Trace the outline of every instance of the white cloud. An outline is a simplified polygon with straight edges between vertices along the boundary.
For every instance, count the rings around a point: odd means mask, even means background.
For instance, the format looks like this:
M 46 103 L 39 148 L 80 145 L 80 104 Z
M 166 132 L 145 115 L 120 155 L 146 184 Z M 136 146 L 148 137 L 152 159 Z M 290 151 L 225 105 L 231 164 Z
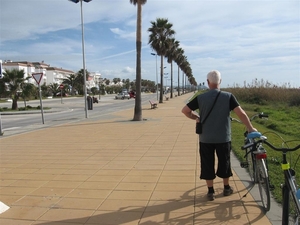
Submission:
M 219 69 L 223 76 L 223 86 L 235 83 L 251 82 L 254 78 L 269 80 L 276 83 L 292 82 L 296 86 L 300 87 L 300 34 L 299 30 L 300 16 L 300 2 L 295 0 L 282 1 L 278 0 L 263 0 L 259 1 L 243 0 L 214 1 L 200 0 L 187 0 L 183 2 L 178 0 L 150 0 L 143 6 L 142 31 L 143 48 L 142 53 L 142 61 L 143 79 L 154 79 L 155 67 L 155 58 L 149 54 L 153 51 L 148 45 L 148 41 L 150 22 L 159 18 L 168 18 L 176 32 L 176 37 L 184 51 L 191 65 L 193 74 L 197 81 L 202 83 L 208 71 L 212 69 Z M 36 61 L 44 61 L 51 65 L 76 71 L 82 68 L 81 28 L 80 23 L 80 5 L 66 0 L 0 0 L 0 6 L 1 10 L 0 19 L 1 50 L 0 59 Z M 124 0 L 94 0 L 89 3 L 83 3 L 83 8 L 85 27 L 85 43 L 86 67 L 91 71 L 99 71 L 105 76 L 113 76 L 123 78 L 135 79 L 135 67 L 136 7 Z M 166 70 L 170 70 L 168 63 Z
M 130 73 L 131 74 L 136 72 L 134 68 L 128 67 L 126 67 L 121 71 L 125 73 Z

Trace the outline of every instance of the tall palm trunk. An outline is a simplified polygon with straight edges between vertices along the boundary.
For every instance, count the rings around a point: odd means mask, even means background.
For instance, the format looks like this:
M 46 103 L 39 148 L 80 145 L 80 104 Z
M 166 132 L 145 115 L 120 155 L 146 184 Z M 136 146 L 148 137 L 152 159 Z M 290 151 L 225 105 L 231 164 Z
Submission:
M 164 88 L 163 79 L 163 67 L 164 69 L 163 62 L 164 57 L 165 56 L 161 55 L 161 66 L 160 70 L 161 68 L 160 75 L 161 79 L 160 92 L 160 96 L 159 103 L 163 103 L 163 86 Z
M 178 96 L 180 96 L 180 70 L 178 65 L 178 87 L 177 85 L 178 89 Z
M 171 63 L 171 85 L 170 86 L 171 90 L 170 94 L 170 98 L 173 98 L 173 60 Z
M 12 100 L 12 110 L 18 110 L 18 102 L 17 104 L 18 98 L 17 97 L 13 97 Z
M 182 70 L 182 90 L 183 88 L 182 93 L 185 94 L 184 80 L 184 72 Z
M 140 121 L 142 120 L 142 116 L 141 97 L 141 47 L 142 43 L 141 38 L 141 27 L 142 21 L 141 23 L 142 17 L 141 19 L 142 9 L 142 5 L 140 1 L 138 1 L 137 4 L 137 22 L 136 41 L 136 88 L 135 106 L 134 111 L 134 116 L 133 120 L 136 121 Z

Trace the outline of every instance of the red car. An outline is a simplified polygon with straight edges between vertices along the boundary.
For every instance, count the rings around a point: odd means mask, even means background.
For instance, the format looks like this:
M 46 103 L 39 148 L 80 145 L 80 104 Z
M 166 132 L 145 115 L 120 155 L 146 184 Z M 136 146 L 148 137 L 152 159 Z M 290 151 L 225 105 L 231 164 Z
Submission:
M 134 91 L 131 91 L 129 92 L 130 98 L 135 98 L 135 92 Z

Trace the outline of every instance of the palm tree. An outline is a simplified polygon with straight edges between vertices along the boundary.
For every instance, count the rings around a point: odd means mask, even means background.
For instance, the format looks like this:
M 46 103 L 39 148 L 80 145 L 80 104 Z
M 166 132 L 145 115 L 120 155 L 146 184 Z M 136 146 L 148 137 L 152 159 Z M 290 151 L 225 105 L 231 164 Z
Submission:
M 177 54 L 176 56 L 176 50 L 178 49 L 179 45 L 179 41 L 176 41 L 174 38 L 170 38 L 169 40 L 170 44 L 170 48 L 168 50 L 166 55 L 168 63 L 172 64 L 171 65 L 171 89 L 170 98 L 173 98 L 173 62 L 176 58 Z
M 178 96 L 180 96 L 180 66 L 184 61 L 185 60 L 184 51 L 182 48 L 178 48 L 176 51 L 176 55 L 175 62 L 177 63 L 178 67 L 178 88 L 177 86 L 178 92 Z
M 52 83 L 48 85 L 48 89 L 52 94 L 53 97 L 55 97 L 58 92 L 59 88 L 59 84 L 55 83 Z
M 84 70 L 82 69 L 77 72 L 75 80 L 74 85 L 79 94 L 85 95 L 84 94 L 84 88 L 83 90 L 84 84 L 84 79 L 83 81 L 84 74 Z M 86 80 L 87 82 L 90 73 L 86 70 Z
M 27 83 L 21 83 L 20 86 L 22 90 L 21 97 L 23 98 L 24 102 L 25 108 L 27 107 L 26 102 L 26 98 L 30 99 L 31 97 L 35 95 L 37 90 L 36 86 L 33 85 L 35 84 Z
M 121 79 L 119 78 L 113 78 L 113 83 L 116 84 L 120 83 Z
M 71 74 L 66 78 L 64 78 L 62 84 L 69 85 L 67 86 L 71 87 L 71 95 L 73 96 L 75 93 L 76 88 L 75 85 L 76 78 L 75 74 Z
M 53 94 L 51 89 L 48 87 L 50 86 L 45 84 L 47 83 L 43 83 L 40 87 L 41 88 L 42 96 L 45 97 L 54 96 L 54 94 Z M 39 98 L 39 89 L 40 88 L 36 87 L 37 90 L 36 91 L 35 97 L 36 99 Z
M 135 104 L 133 121 L 141 121 L 142 119 L 141 95 L 141 53 L 142 37 L 141 39 L 142 33 L 142 27 L 141 29 L 142 23 L 142 5 L 146 4 L 147 0 L 130 0 L 130 4 L 137 5 L 137 18 L 136 39 L 136 93 Z
M 22 91 L 21 90 L 21 85 L 27 80 L 32 77 L 30 77 L 24 78 L 25 73 L 24 70 L 13 69 L 11 70 L 6 70 L 3 74 L 3 79 L 0 79 L 0 87 L 4 87 L 2 88 L 4 89 L 1 88 L 2 92 L 4 93 L 12 99 L 12 110 L 18 110 L 18 106 L 17 102 L 20 96 L 18 92 Z
M 157 55 L 161 56 L 161 65 L 160 76 L 161 80 L 160 85 L 161 83 L 160 90 L 160 94 L 159 103 L 163 103 L 163 59 L 167 52 L 170 47 L 170 43 L 168 39 L 172 38 L 175 33 L 175 32 L 172 28 L 173 24 L 169 23 L 167 19 L 159 18 L 158 17 L 156 21 L 151 21 L 152 27 L 148 28 L 148 32 L 150 32 L 149 39 L 149 43 L 151 47 L 157 54 Z
M 186 76 L 188 71 L 189 71 L 190 65 L 188 61 L 186 56 L 185 55 L 185 60 L 183 62 L 180 66 L 180 67 L 184 74 L 185 72 Z M 184 92 L 184 94 L 186 90 L 186 86 L 185 77 L 182 77 L 183 81 Z

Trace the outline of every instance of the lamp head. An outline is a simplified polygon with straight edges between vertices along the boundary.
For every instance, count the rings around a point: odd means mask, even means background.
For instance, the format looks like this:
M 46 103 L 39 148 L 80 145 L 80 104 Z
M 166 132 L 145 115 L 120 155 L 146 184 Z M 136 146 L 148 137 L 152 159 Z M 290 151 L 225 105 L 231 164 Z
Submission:
M 68 0 L 75 3 L 77 3 L 81 0 Z M 88 2 L 93 1 L 91 0 L 83 0 L 81 1 Z

